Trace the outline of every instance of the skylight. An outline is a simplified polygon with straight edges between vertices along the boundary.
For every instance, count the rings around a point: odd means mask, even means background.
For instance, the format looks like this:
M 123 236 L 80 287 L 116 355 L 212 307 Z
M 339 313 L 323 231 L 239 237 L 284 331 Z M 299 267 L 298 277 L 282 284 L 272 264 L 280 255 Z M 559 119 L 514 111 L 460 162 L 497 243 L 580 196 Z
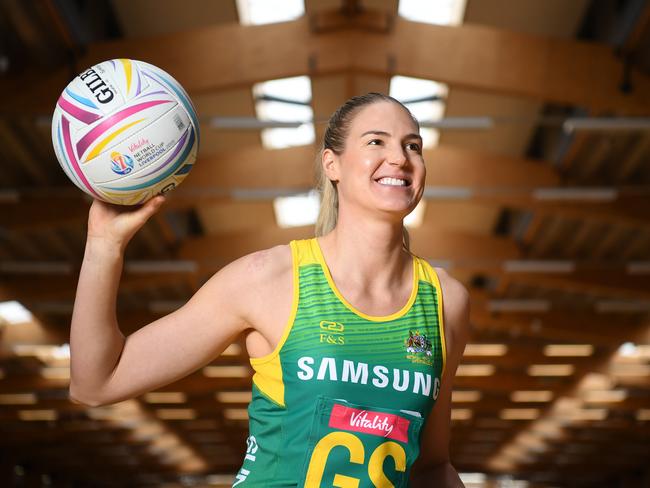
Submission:
M 263 129 L 261 133 L 263 147 L 270 149 L 274 149 L 313 144 L 315 140 L 315 134 L 313 122 L 313 111 L 310 104 L 311 96 L 311 86 L 309 77 L 305 76 L 295 77 L 268 81 L 256 84 L 253 88 L 253 95 L 256 101 L 256 112 L 258 119 L 268 121 L 291 122 L 299 121 L 304 122 L 296 128 L 271 128 Z
M 11 324 L 30 322 L 33 317 L 30 311 L 17 301 L 7 301 L 5 302 L 0 302 L 0 325 L 4 322 Z
M 308 193 L 284 197 L 279 197 L 274 200 L 274 208 L 276 219 L 278 226 L 284 228 L 310 225 L 314 225 L 317 219 L 320 206 L 318 193 L 314 190 Z
M 400 76 L 395 76 L 391 78 L 390 87 L 390 95 L 406 105 L 413 115 L 421 122 L 425 121 L 429 122 L 441 119 L 443 117 L 445 109 L 445 101 L 448 91 L 448 87 L 444 84 L 429 80 Z M 437 145 L 439 137 L 439 131 L 432 128 L 420 128 L 420 134 L 423 139 L 423 144 L 424 148 L 430 148 Z
M 402 17 L 411 21 L 433 24 L 455 26 L 461 24 L 465 13 L 466 0 L 438 0 L 434 1 L 428 0 L 399 0 L 398 14 Z
M 241 25 L 257 25 L 289 21 L 294 20 L 305 14 L 304 0 L 237 0 L 236 2 Z

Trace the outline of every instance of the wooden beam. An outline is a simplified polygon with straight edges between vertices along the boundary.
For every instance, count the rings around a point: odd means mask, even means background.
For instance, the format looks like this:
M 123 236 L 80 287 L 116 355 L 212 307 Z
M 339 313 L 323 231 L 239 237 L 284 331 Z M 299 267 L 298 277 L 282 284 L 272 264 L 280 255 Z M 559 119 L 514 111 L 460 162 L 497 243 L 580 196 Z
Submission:
M 574 272 L 565 274 L 551 273 L 538 273 L 526 272 L 506 273 L 512 283 L 524 284 L 541 288 L 560 290 L 577 293 L 586 293 L 603 297 L 621 297 L 644 300 L 650 299 L 650 275 L 637 275 L 629 274 L 619 268 L 608 272 L 603 269 L 596 270 L 590 269 L 578 269 Z
M 506 31 L 486 26 L 466 25 L 459 27 L 435 26 L 398 19 L 390 36 L 356 33 L 358 50 L 354 58 L 357 68 L 381 71 L 390 65 L 395 73 L 421 78 L 431 79 L 456 86 L 521 96 L 551 102 L 588 107 L 594 111 L 615 110 L 642 115 L 647 112 L 650 102 L 647 95 L 650 91 L 650 78 L 636 70 L 632 74 L 635 92 L 628 94 L 619 89 L 624 71 L 623 65 L 609 45 L 550 38 Z
M 252 84 L 256 82 L 299 75 L 317 76 L 350 71 L 383 74 L 401 74 L 444 82 L 450 85 L 523 96 L 550 102 L 584 106 L 596 110 L 613 110 L 630 114 L 648 113 L 650 82 L 647 76 L 636 71 L 632 73 L 635 91 L 625 94 L 618 90 L 624 68 L 608 45 L 548 38 L 506 31 L 485 26 L 467 25 L 456 27 L 437 26 L 397 19 L 390 34 L 375 34 L 351 29 L 334 33 L 314 34 L 310 32 L 308 20 L 304 17 L 296 21 L 258 26 L 242 26 L 234 23 L 144 39 L 115 41 L 91 44 L 78 64 L 79 70 L 103 60 L 120 57 L 145 60 L 168 71 L 191 93 Z M 2 100 L 5 113 L 47 113 L 70 78 L 67 68 L 50 76 L 32 73 L 19 80 L 11 79 L 1 85 L 30 87 L 19 96 L 16 91 L 0 90 L 13 95 Z
M 632 323 L 627 319 L 613 314 L 605 315 L 590 313 L 563 312 L 509 313 L 491 313 L 479 307 L 472 307 L 470 320 L 476 331 L 476 334 L 490 332 L 509 335 L 513 337 L 535 337 L 548 342 L 557 341 L 570 343 L 591 344 L 597 347 L 610 348 L 614 345 L 634 337 L 643 326 Z

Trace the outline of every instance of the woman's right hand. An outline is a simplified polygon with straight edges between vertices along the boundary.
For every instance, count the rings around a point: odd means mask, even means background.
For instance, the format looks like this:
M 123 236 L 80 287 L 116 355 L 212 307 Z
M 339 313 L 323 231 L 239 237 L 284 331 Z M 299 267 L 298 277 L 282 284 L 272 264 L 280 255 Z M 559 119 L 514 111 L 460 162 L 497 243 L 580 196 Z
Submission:
M 136 206 L 122 206 L 111 204 L 95 199 L 92 204 L 89 212 L 88 229 L 88 240 L 102 241 L 123 251 L 130 240 L 135 234 L 160 207 L 166 199 L 163 195 L 157 195 L 143 204 Z

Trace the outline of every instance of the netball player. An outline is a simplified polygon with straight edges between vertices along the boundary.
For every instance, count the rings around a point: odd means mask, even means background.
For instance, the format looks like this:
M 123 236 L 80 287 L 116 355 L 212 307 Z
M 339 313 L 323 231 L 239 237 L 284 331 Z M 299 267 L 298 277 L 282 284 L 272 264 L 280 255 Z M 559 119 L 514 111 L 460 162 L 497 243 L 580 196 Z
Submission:
M 468 293 L 459 282 L 410 253 L 402 219 L 418 205 L 426 182 L 419 125 L 407 109 L 393 98 L 373 93 L 347 100 L 330 119 L 318 166 L 322 203 L 315 238 L 256 252 L 230 263 L 209 279 L 183 307 L 125 337 L 120 331 L 116 316 L 116 299 L 124 249 L 134 234 L 164 202 L 158 196 L 136 210 L 119 208 L 95 201 L 90 209 L 86 250 L 80 275 L 71 328 L 71 399 L 92 406 L 107 404 L 135 397 L 181 378 L 211 362 L 242 332 L 254 371 L 247 452 L 233 487 L 348 487 L 463 486 L 449 459 L 451 386 L 468 334 Z M 283 171 L 269 166 L 265 171 Z

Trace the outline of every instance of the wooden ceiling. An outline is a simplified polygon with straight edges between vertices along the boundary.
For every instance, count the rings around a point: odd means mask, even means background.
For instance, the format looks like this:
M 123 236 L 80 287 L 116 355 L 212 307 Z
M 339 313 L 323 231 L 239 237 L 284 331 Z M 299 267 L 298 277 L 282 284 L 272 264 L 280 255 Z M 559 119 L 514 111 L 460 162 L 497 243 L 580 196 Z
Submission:
M 445 117 L 492 116 L 496 124 L 490 129 L 441 130 L 439 145 L 424 152 L 428 170 L 425 216 L 422 225 L 411 230 L 414 252 L 445 266 L 471 290 L 473 333 L 454 386 L 451 457 L 459 472 L 486 473 L 487 481 L 468 486 L 515 486 L 513 479 L 528 481 L 530 487 L 633 487 L 650 485 L 650 173 L 650 132 L 637 130 L 563 131 L 560 124 L 568 116 L 647 116 L 650 111 L 650 11 L 643 1 L 468 0 L 462 26 L 446 27 L 412 23 L 397 17 L 398 0 L 306 0 L 306 16 L 290 23 L 240 27 L 234 1 L 119 0 L 95 2 L 5 0 L 0 3 L 0 70 L 0 300 L 19 300 L 35 314 L 33 322 L 0 326 L 0 481 L 3 486 L 220 486 L 229 486 L 245 450 L 251 372 L 241 339 L 207 367 L 152 394 L 113 406 L 87 408 L 67 400 L 69 359 L 55 347 L 67 343 L 76 279 L 83 254 L 88 200 L 66 180 L 51 150 L 48 120 L 58 93 L 77 71 L 100 60 L 123 56 L 148 61 L 172 73 L 188 89 L 203 121 L 215 115 L 254 117 L 253 83 L 297 75 L 311 76 L 313 117 L 322 121 L 349 96 L 369 91 L 386 91 L 395 73 L 448 83 Z M 126 335 L 184 303 L 213 272 L 240 255 L 313 234 L 312 227 L 280 229 L 275 221 L 271 196 L 310 188 L 316 146 L 271 150 L 263 149 L 259 130 L 216 129 L 205 123 L 199 159 L 191 175 L 129 245 L 119 299 L 119 323 Z M 558 193 L 556 189 L 588 190 L 587 196 Z M 365 8 L 355 16 L 338 10 L 356 6 Z

